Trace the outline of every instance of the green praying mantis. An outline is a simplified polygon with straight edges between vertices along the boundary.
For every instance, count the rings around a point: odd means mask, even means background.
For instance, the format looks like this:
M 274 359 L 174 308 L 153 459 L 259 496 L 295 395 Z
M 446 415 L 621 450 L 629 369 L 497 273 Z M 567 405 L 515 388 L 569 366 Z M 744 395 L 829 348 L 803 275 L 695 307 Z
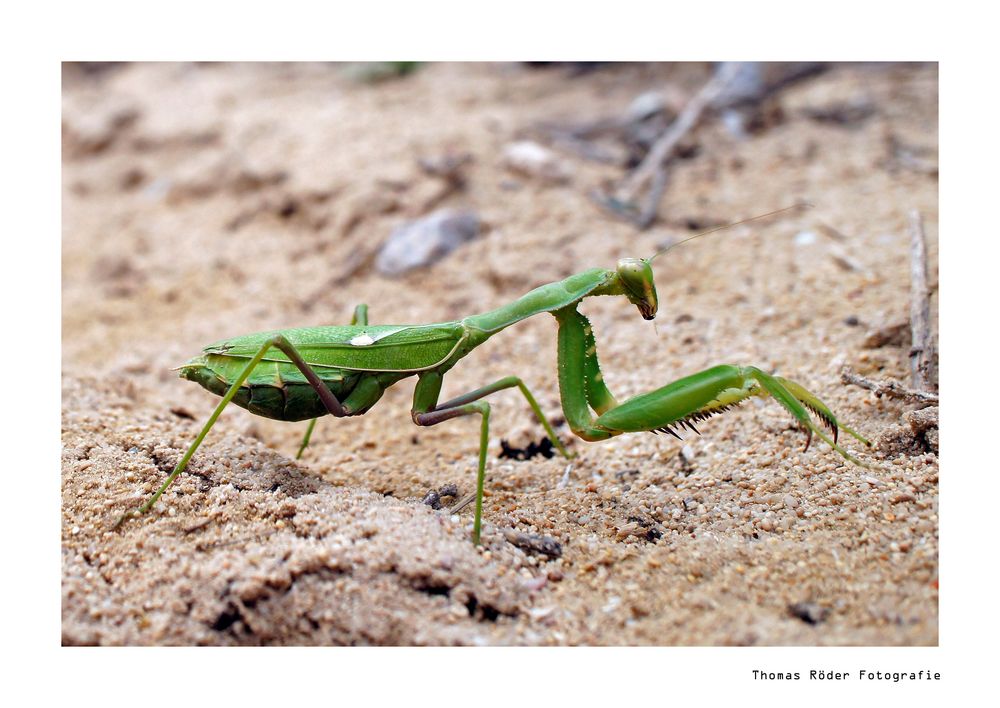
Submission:
M 349 326 L 320 326 L 265 332 L 215 342 L 179 369 L 180 375 L 223 397 L 192 444 L 156 493 L 136 511 L 121 516 L 116 525 L 148 511 L 183 471 L 230 401 L 257 415 L 284 421 L 311 420 L 298 454 L 306 448 L 317 418 L 327 414 L 339 417 L 363 415 L 375 405 L 387 389 L 402 380 L 416 375 L 411 417 L 417 426 L 433 426 L 458 417 L 478 415 L 481 421 L 472 541 L 479 545 L 491 406 L 483 398 L 507 388 L 518 387 L 556 449 L 567 458 L 571 457 L 522 379 L 512 375 L 441 403 L 439 399 L 444 375 L 471 351 L 501 331 L 529 317 L 549 312 L 558 322 L 558 381 L 563 415 L 573 433 L 586 441 L 598 441 L 633 432 L 667 432 L 679 437 L 675 429 L 697 431 L 695 423 L 725 411 L 752 397 L 772 397 L 790 413 L 807 435 L 806 450 L 814 433 L 850 462 L 863 465 L 837 443 L 840 428 L 868 446 L 864 437 L 839 422 L 829 408 L 801 385 L 753 366 L 718 365 L 619 403 L 603 381 L 591 324 L 577 309 L 585 297 L 621 296 L 637 308 L 644 320 L 653 320 L 659 308 L 651 263 L 669 247 L 646 259 L 622 258 L 614 270 L 594 268 L 539 287 L 503 307 L 457 321 L 422 325 L 369 325 L 367 305 L 358 305 Z M 673 245 L 725 228 L 804 206 L 799 204 L 707 231 Z M 832 438 L 810 418 L 810 410 L 831 430 Z

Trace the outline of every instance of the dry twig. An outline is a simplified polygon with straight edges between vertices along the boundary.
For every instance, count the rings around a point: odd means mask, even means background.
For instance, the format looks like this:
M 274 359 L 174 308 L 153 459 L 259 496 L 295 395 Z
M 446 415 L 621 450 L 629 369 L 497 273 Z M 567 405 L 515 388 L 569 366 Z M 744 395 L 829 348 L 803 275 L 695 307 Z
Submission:
M 535 125 L 531 132 L 536 134 L 545 142 L 555 147 L 575 154 L 584 159 L 600 163 L 616 165 L 622 164 L 626 158 L 625 149 L 606 144 L 600 144 L 594 141 L 605 136 L 620 133 L 628 127 L 628 120 L 624 118 L 604 118 L 594 121 L 573 125 L 565 125 L 553 122 L 542 122 Z
M 665 164 L 678 144 L 699 122 L 704 111 L 718 94 L 722 91 L 735 76 L 738 66 L 734 64 L 726 64 L 718 71 L 712 77 L 685 107 L 677 118 L 656 142 L 638 167 L 625 179 L 616 196 L 621 200 L 627 202 L 634 201 L 638 192 L 664 169 Z
M 613 196 L 603 195 L 594 195 L 597 201 L 617 215 L 629 218 L 641 228 L 649 227 L 655 218 L 662 195 L 666 187 L 668 174 L 667 169 L 670 159 L 678 145 L 699 123 L 705 110 L 736 76 L 738 69 L 738 62 L 724 64 L 691 100 L 677 118 L 656 142 L 640 164 L 623 182 Z M 639 192 L 648 187 L 648 192 L 637 214 L 636 208 Z
M 914 402 L 938 405 L 939 399 L 938 394 L 909 389 L 897 381 L 891 380 L 884 380 L 878 381 L 866 378 L 855 372 L 848 366 L 844 366 L 841 371 L 841 381 L 845 384 L 852 384 L 872 391 L 876 397 L 888 396 Z
M 448 514 L 457 514 L 476 499 L 476 494 L 473 492 L 454 504 L 454 505 L 448 509 Z
M 910 354 L 910 361 L 913 384 L 918 390 L 937 390 L 936 357 L 935 347 L 931 337 L 929 293 L 927 270 L 927 251 L 922 218 L 918 211 L 912 210 L 909 217 L 911 263 L 911 286 L 910 323 L 912 334 Z

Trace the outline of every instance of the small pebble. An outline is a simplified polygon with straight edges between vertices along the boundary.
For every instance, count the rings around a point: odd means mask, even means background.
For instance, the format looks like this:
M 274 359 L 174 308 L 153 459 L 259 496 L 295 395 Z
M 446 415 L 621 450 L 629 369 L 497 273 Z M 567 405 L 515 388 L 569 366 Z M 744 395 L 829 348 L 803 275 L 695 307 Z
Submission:
M 476 238 L 480 232 L 480 219 L 475 212 L 442 209 L 420 219 L 404 223 L 395 229 L 384 243 L 375 261 L 376 269 L 383 275 L 396 276 L 413 269 L 424 267 L 435 263 L 464 243 Z
M 649 91 L 640 94 L 631 102 L 625 112 L 626 120 L 634 122 L 642 121 L 667 110 L 666 98 L 663 93 L 656 91 Z
M 543 608 L 531 608 L 528 612 L 532 619 L 538 620 L 543 619 L 551 615 L 556 610 L 555 605 Z
M 801 231 L 795 237 L 795 246 L 805 246 L 813 244 L 817 239 L 815 232 L 811 231 Z
M 811 625 L 816 625 L 821 623 L 826 619 L 829 614 L 829 609 L 812 602 L 798 602 L 788 606 L 788 610 L 791 615 Z
M 564 183 L 569 181 L 572 175 L 572 171 L 568 164 L 563 161 L 551 150 L 537 143 L 530 141 L 520 141 L 508 145 L 504 148 L 503 159 L 505 166 L 509 169 L 522 175 L 554 183 Z

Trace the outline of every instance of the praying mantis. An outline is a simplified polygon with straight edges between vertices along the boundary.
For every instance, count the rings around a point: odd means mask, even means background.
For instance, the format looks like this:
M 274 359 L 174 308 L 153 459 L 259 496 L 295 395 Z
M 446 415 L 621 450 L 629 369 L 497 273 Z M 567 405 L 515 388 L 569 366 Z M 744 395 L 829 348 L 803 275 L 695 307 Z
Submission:
M 180 375 L 223 397 L 191 445 L 157 492 L 138 509 L 119 518 L 116 526 L 148 511 L 183 471 L 227 405 L 232 402 L 257 415 L 284 421 L 310 421 L 298 455 L 307 445 L 317 418 L 329 414 L 336 418 L 363 415 L 375 405 L 389 387 L 416 375 L 411 417 L 417 426 L 431 426 L 464 416 L 480 416 L 481 424 L 472 541 L 479 545 L 491 408 L 485 397 L 505 389 L 518 388 L 556 449 L 567 458 L 571 457 L 523 380 L 512 375 L 441 403 L 439 399 L 444 375 L 471 351 L 501 331 L 531 316 L 550 313 L 558 323 L 558 384 L 564 417 L 573 434 L 586 441 L 598 441 L 633 432 L 665 432 L 679 437 L 675 429 L 697 431 L 695 424 L 753 397 L 772 397 L 785 408 L 807 434 L 806 450 L 814 433 L 849 462 L 867 467 L 837 443 L 840 429 L 869 446 L 867 439 L 841 423 L 821 400 L 797 383 L 752 366 L 717 365 L 619 403 L 603 381 L 591 323 L 577 310 L 584 298 L 600 296 L 625 297 L 646 321 L 656 318 L 658 302 L 651 263 L 671 247 L 646 258 L 622 258 L 613 270 L 596 268 L 538 287 L 505 306 L 456 321 L 422 325 L 370 325 L 367 305 L 357 305 L 350 325 L 310 327 L 265 332 L 227 339 L 210 345 L 179 369 Z M 796 205 L 700 233 L 674 245 L 726 228 L 803 206 Z M 811 419 L 810 411 L 830 430 L 832 438 Z

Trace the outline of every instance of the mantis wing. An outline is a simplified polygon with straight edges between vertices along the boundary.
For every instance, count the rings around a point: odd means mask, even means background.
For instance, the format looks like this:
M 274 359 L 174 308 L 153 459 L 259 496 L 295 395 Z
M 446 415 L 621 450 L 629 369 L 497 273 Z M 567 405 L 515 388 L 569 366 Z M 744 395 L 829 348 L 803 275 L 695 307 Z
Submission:
M 456 351 L 467 335 L 467 330 L 458 321 L 438 324 L 413 326 L 401 325 L 312 327 L 259 333 L 230 339 L 206 347 L 201 358 L 210 360 L 214 367 L 222 363 L 219 359 L 249 360 L 265 341 L 276 334 L 283 334 L 296 348 L 308 364 L 322 376 L 324 369 L 376 372 L 417 372 L 433 368 L 443 363 Z M 286 355 L 273 349 L 262 361 L 289 365 L 280 367 L 283 375 L 287 371 L 289 378 L 295 378 L 294 367 Z

